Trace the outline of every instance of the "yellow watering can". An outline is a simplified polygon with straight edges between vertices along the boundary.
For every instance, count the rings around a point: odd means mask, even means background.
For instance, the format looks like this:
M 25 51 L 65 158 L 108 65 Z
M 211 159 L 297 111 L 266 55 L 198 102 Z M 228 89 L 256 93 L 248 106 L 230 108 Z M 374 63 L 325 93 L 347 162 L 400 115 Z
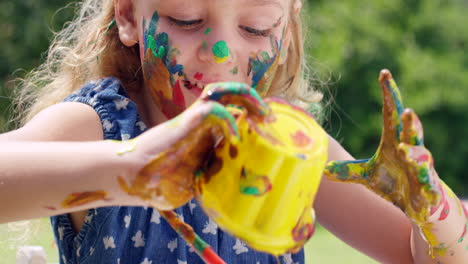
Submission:
M 232 107 L 228 109 L 236 118 L 241 140 L 232 140 L 226 138 L 217 144 L 208 171 L 195 178 L 195 187 L 196 197 L 206 213 L 223 229 L 241 239 L 252 248 L 275 255 L 298 251 L 314 232 L 314 211 L 312 206 L 327 159 L 328 142 L 326 133 L 314 119 L 305 112 L 279 99 L 266 99 L 265 103 L 271 108 L 270 114 L 261 122 L 249 118 L 245 110 Z

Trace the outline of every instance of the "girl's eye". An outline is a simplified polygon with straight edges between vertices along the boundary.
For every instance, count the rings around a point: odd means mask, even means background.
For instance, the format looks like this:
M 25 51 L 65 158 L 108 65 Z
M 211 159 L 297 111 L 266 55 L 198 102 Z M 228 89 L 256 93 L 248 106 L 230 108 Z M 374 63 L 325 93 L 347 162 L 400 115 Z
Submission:
M 258 37 L 268 37 L 271 33 L 271 29 L 262 30 L 256 29 L 250 27 L 244 26 L 240 26 L 238 27 L 245 31 L 250 35 Z
M 179 20 L 172 17 L 168 17 L 168 20 L 171 25 L 173 25 L 186 29 L 190 29 L 194 28 L 199 25 L 200 25 L 203 20 L 199 19 L 195 20 Z

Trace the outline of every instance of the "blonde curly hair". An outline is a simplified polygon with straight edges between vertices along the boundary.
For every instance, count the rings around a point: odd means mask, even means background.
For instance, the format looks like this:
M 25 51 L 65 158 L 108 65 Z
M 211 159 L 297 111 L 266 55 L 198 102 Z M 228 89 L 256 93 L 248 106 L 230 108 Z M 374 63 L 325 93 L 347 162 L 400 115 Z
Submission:
M 112 0 L 85 0 L 77 4 L 77 16 L 60 31 L 55 36 L 49 48 L 45 62 L 20 81 L 14 103 L 16 107 L 17 118 L 22 125 L 43 109 L 59 102 L 89 81 L 109 76 L 114 76 L 120 79 L 126 89 L 135 91 L 142 87 L 143 81 L 138 46 L 128 47 L 122 44 L 119 38 L 117 27 L 113 26 L 114 22 L 114 5 Z M 304 53 L 301 18 L 294 8 L 290 8 L 289 23 L 292 35 L 291 42 L 287 51 L 287 59 L 285 63 L 279 66 L 267 96 L 280 96 L 294 103 L 320 101 L 321 94 L 315 91 L 309 86 Z M 292 6 L 294 1 L 290 1 Z

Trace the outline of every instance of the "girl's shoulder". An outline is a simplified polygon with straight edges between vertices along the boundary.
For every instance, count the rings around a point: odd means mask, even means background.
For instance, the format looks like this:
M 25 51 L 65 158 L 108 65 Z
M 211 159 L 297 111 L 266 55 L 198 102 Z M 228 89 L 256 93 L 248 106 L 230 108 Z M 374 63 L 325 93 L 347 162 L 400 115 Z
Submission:
M 90 81 L 85 84 L 79 89 L 67 97 L 62 101 L 67 102 L 81 102 L 87 104 L 91 106 L 95 105 L 100 100 L 104 102 L 107 100 L 113 100 L 126 98 L 129 99 L 122 84 L 117 78 L 113 77 L 107 77 L 98 80 L 94 80 Z
M 85 104 L 91 107 L 98 115 L 102 126 L 102 130 L 104 135 L 104 139 L 127 140 L 137 136 L 147 129 L 145 125 L 141 120 L 136 105 L 129 97 L 120 81 L 114 77 L 107 77 L 97 80 L 88 82 L 81 88 L 63 100 L 65 102 L 76 102 Z

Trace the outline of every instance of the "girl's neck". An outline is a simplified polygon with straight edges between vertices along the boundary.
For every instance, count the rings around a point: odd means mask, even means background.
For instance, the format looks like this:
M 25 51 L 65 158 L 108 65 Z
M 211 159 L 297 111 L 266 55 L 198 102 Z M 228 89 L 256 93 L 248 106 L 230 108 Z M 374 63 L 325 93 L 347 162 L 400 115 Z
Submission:
M 148 128 L 158 125 L 168 120 L 161 111 L 157 105 L 152 98 L 150 94 L 145 87 L 143 91 L 139 91 L 134 93 L 129 93 L 129 98 L 137 104 L 137 108 L 141 118 Z

